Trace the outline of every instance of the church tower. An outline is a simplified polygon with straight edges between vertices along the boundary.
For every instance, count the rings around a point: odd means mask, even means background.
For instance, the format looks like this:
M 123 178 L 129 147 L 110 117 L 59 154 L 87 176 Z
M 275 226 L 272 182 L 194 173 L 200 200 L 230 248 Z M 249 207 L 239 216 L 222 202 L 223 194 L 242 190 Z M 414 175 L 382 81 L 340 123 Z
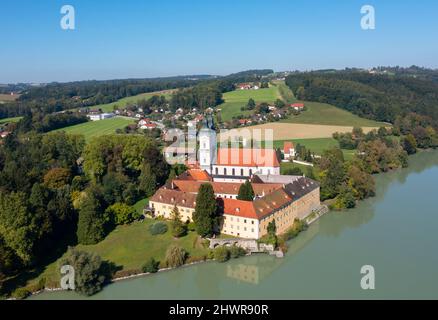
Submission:
M 199 141 L 199 160 L 200 168 L 206 171 L 211 174 L 212 172 L 212 165 L 216 162 L 217 146 L 216 133 L 214 125 L 212 116 L 210 115 L 205 117 L 202 128 L 200 130 L 198 135 Z

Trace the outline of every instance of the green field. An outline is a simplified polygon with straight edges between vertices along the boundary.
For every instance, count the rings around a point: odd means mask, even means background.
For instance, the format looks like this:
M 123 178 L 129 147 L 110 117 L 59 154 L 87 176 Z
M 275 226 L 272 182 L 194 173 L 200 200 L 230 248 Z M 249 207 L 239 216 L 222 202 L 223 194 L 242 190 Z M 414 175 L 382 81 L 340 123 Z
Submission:
M 349 112 L 328 104 L 313 102 L 304 102 L 307 109 L 296 116 L 291 115 L 288 119 L 281 120 L 282 122 L 311 124 L 332 125 L 366 127 L 373 127 L 388 126 L 388 124 L 383 123 L 359 117 Z
M 15 117 L 13 118 L 8 118 L 0 119 L 0 126 L 1 124 L 10 123 L 14 123 L 19 121 L 22 117 Z
M 102 241 L 95 245 L 78 245 L 77 249 L 98 254 L 105 260 L 108 260 L 114 263 L 123 270 L 140 270 L 142 266 L 150 257 L 163 262 L 167 248 L 171 245 L 178 245 L 182 247 L 193 257 L 200 257 L 206 255 L 210 249 L 203 247 L 199 241 L 198 235 L 194 232 L 190 232 L 182 238 L 176 239 L 171 235 L 170 228 L 170 222 L 167 222 L 169 229 L 165 234 L 152 236 L 147 228 L 156 221 L 150 219 L 146 219 L 142 222 L 136 222 L 130 225 L 120 226 L 113 231 Z M 45 268 L 42 273 L 27 284 L 34 284 L 42 277 L 46 278 L 48 284 L 55 285 L 59 283 L 59 274 L 57 271 L 57 262 L 53 262 Z
M 160 91 L 156 92 L 144 93 L 137 95 L 124 98 L 123 98 L 111 103 L 91 106 L 88 108 L 93 109 L 102 109 L 103 112 L 111 112 L 114 110 L 114 106 L 116 105 L 120 108 L 125 107 L 125 105 L 131 103 L 135 103 L 140 100 L 144 99 L 148 99 L 155 95 L 164 96 L 168 99 L 172 96 L 172 92 L 175 90 L 167 90 L 165 91 Z
M 334 148 L 339 148 L 339 142 L 332 138 L 316 138 L 314 139 L 302 139 L 280 140 L 274 141 L 273 144 L 274 148 L 278 148 L 282 149 L 284 145 L 284 141 L 293 141 L 295 146 L 299 144 L 306 147 L 306 149 L 310 149 L 312 153 L 315 153 L 315 155 L 322 155 L 323 151 Z M 347 160 L 351 159 L 354 155 L 356 151 L 354 150 L 350 150 L 342 149 L 345 159 Z
M 136 121 L 133 119 L 118 117 L 97 121 L 92 121 L 68 127 L 56 130 L 57 131 L 64 131 L 70 134 L 80 134 L 85 136 L 86 141 L 89 141 L 91 138 L 108 134 L 112 134 L 115 133 L 116 129 L 122 129 L 128 125 L 133 123 Z
M 254 99 L 256 103 L 266 102 L 269 103 L 274 103 L 276 99 L 280 98 L 277 86 L 272 86 L 268 88 L 256 90 L 237 90 L 229 92 L 223 94 L 223 98 L 225 102 L 217 107 L 221 109 L 221 113 L 222 121 L 229 121 L 234 117 L 240 115 L 249 115 L 254 111 L 241 111 L 241 107 L 245 106 L 250 98 Z

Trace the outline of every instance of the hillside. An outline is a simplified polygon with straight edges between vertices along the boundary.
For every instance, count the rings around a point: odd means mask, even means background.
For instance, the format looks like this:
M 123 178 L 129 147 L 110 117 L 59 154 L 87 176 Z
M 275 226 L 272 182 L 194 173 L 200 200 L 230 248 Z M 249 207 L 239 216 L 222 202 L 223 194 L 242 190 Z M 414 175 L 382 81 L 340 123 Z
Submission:
M 372 73 L 361 71 L 342 70 L 344 71 L 298 73 L 290 75 L 286 78 L 286 83 L 294 93 L 296 97 L 302 100 L 327 103 L 351 112 L 359 116 L 373 120 L 395 123 L 398 118 L 403 117 L 412 112 L 429 118 L 428 122 L 432 123 L 438 128 L 438 83 L 425 77 L 418 78 L 397 73 L 391 74 Z
M 316 102 L 304 102 L 307 110 L 296 116 L 291 115 L 286 119 L 280 122 L 310 124 L 333 125 L 342 126 L 365 127 L 373 127 L 388 126 L 388 123 L 380 122 L 364 118 L 358 116 L 329 104 Z
M 120 117 L 108 119 L 97 121 L 92 121 L 60 129 L 55 131 L 64 131 L 70 134 L 79 134 L 83 135 L 88 142 L 91 138 L 108 134 L 114 134 L 117 129 L 122 129 L 128 125 L 133 123 L 136 121 L 133 119 L 124 118 Z
M 256 103 L 266 102 L 268 103 L 272 103 L 280 97 L 276 86 L 271 86 L 270 88 L 255 90 L 237 90 L 229 92 L 223 94 L 224 103 L 218 106 L 219 109 L 221 109 L 221 113 L 222 121 L 229 121 L 234 117 L 240 115 L 250 115 L 253 111 L 241 111 L 241 107 L 246 105 L 250 98 L 254 99 Z

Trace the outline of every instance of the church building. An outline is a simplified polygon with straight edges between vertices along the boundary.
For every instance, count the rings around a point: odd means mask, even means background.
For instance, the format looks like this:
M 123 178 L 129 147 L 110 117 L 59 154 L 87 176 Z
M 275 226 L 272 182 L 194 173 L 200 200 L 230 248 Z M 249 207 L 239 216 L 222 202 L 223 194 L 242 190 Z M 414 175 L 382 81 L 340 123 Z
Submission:
M 215 128 L 212 118 L 205 118 L 203 126 L 199 132 L 199 164 L 201 169 L 207 171 L 212 177 L 214 182 L 234 182 L 241 183 L 250 179 L 254 174 L 271 175 L 280 175 L 280 164 L 275 150 L 271 149 L 228 148 L 218 148 Z

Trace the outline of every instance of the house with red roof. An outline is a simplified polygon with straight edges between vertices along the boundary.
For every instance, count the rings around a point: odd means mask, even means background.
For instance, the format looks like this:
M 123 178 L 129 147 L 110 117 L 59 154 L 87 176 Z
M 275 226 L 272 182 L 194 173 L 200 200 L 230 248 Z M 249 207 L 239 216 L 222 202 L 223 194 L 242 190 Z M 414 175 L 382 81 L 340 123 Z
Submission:
M 290 104 L 290 107 L 297 111 L 302 111 L 305 107 L 304 103 L 292 103 L 294 104 Z
M 288 160 L 294 157 L 295 157 L 295 149 L 294 145 L 292 141 L 285 141 L 284 144 L 282 152 L 285 160 Z

